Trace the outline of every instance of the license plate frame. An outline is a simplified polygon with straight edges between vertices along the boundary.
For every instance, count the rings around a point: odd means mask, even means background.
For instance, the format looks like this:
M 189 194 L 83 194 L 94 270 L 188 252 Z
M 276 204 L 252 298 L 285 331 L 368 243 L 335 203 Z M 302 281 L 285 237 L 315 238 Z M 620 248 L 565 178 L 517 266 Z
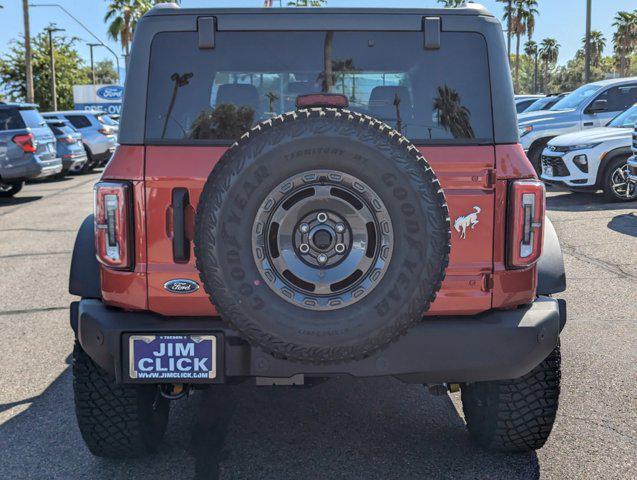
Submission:
M 180 332 L 173 333 L 165 332 L 155 333 L 132 333 L 123 336 L 122 343 L 124 355 L 123 363 L 125 381 L 137 383 L 223 383 L 224 379 L 222 362 L 223 338 L 221 334 L 208 332 L 204 333 Z M 186 344 L 195 344 L 197 339 L 206 348 L 204 342 L 209 342 L 211 364 L 205 376 L 199 371 L 200 375 L 185 375 L 175 371 L 159 371 L 155 369 L 141 373 L 136 367 L 139 362 L 140 358 L 153 358 L 136 350 L 136 345 L 142 345 L 136 342 L 144 342 L 149 348 L 158 347 L 161 342 L 167 345 L 171 342 L 174 346 L 177 342 L 184 344 L 184 339 Z M 175 366 L 178 358 L 195 358 L 196 355 L 178 357 L 173 350 L 170 355 L 165 355 L 166 362 L 173 357 Z M 166 346 L 164 350 L 170 350 Z

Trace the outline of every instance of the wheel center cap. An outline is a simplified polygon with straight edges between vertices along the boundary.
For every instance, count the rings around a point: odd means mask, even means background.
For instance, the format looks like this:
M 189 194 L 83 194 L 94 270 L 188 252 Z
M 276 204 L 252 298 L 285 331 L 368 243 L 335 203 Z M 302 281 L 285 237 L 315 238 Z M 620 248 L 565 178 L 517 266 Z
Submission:
M 317 248 L 321 250 L 325 250 L 329 248 L 332 244 L 333 238 L 331 234 L 328 230 L 324 229 L 318 229 L 314 234 L 312 238 L 312 242 Z

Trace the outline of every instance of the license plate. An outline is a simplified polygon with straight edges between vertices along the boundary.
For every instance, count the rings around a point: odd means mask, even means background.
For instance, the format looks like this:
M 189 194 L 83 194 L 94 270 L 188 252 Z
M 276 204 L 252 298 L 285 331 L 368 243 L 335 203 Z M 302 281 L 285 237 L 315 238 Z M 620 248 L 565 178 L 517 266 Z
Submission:
M 183 380 L 214 379 L 217 375 L 216 355 L 217 347 L 217 338 L 213 335 L 130 335 L 129 340 L 129 374 L 132 379 L 159 380 Z

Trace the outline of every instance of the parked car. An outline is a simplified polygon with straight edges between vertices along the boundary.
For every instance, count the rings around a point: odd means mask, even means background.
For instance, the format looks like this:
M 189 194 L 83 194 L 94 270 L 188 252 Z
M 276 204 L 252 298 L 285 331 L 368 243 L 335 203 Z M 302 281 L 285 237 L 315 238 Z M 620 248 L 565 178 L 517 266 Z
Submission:
M 515 95 L 515 102 L 516 112 L 519 114 L 527 110 L 531 106 L 538 100 L 545 97 L 543 95 Z
M 637 120 L 637 104 L 612 120 L 607 126 L 559 136 L 550 141 L 542 156 L 542 179 L 551 184 L 567 187 L 575 191 L 588 191 L 602 189 L 610 201 L 629 201 L 637 198 L 637 190 L 634 185 L 628 182 L 628 173 L 627 160 L 631 155 L 631 148 L 634 124 Z
M 5 146 L 5 152 L 0 163 L 0 196 L 5 197 L 13 196 L 20 191 L 26 179 L 43 178 L 60 173 L 62 169 L 62 160 L 56 155 L 55 138 L 34 104 L 4 102 L 0 101 L 0 140 Z
M 63 166 L 62 175 L 71 172 L 76 173 L 81 172 L 88 159 L 86 152 L 83 146 L 81 133 L 74 129 L 68 122 L 60 120 L 47 120 L 47 124 L 55 136 L 56 142 L 57 155 L 62 159 Z
M 637 122 L 636 120 L 634 127 L 632 138 L 632 156 L 627 160 L 628 177 L 629 181 L 634 184 L 637 184 Z
M 553 94 L 537 100 L 521 113 L 528 113 L 537 111 L 548 110 L 560 100 L 565 97 L 567 93 L 561 94 Z
M 460 388 L 469 432 L 479 445 L 498 450 L 527 451 L 543 447 L 555 420 L 560 389 L 559 334 L 566 320 L 565 303 L 551 295 L 564 291 L 564 271 L 558 239 L 545 213 L 545 191 L 518 142 L 510 69 L 500 22 L 483 7 L 469 2 L 459 9 L 315 9 L 290 13 L 241 9 L 154 7 L 137 23 L 129 66 L 118 147 L 95 187 L 95 214 L 85 219 L 76 238 L 70 273 L 70 292 L 80 297 L 69 309 L 76 340 L 73 358 L 75 412 L 84 441 L 95 455 L 115 457 L 140 455 L 157 449 L 167 424 L 170 402 L 195 388 L 250 379 L 261 385 L 298 385 L 341 375 L 361 377 L 392 376 L 442 394 Z M 337 79 L 329 73 L 335 59 L 350 59 L 356 69 Z
M 97 110 L 78 110 L 74 111 L 46 112 L 43 116 L 48 119 L 55 119 L 68 121 L 74 128 L 82 134 L 82 139 L 88 159 L 82 171 L 88 171 L 96 167 L 104 165 L 109 160 L 115 149 L 118 127 L 108 124 L 113 123 L 104 112 Z
M 606 80 L 585 85 L 577 89 L 559 101 L 547 111 L 524 113 L 518 116 L 518 121 L 520 141 L 531 162 L 539 173 L 541 168 L 540 159 L 543 151 L 550 140 L 556 136 L 592 128 L 605 126 L 610 120 L 637 102 L 637 77 Z

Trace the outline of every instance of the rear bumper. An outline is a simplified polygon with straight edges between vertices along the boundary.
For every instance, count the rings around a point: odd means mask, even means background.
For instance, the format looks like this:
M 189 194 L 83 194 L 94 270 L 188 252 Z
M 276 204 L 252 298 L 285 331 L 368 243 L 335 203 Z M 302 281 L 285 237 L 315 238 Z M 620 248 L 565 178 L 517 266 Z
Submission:
M 559 334 L 566 320 L 566 303 L 547 297 L 539 297 L 533 304 L 515 310 L 493 311 L 470 317 L 428 317 L 382 351 L 362 360 L 325 365 L 304 364 L 273 357 L 250 345 L 231 330 L 218 317 L 165 317 L 148 312 L 126 312 L 105 306 L 100 300 L 84 299 L 71 305 L 71 324 L 82 347 L 94 361 L 106 370 L 114 374 L 118 382 L 132 383 L 124 366 L 127 365 L 127 349 L 124 344 L 129 333 L 144 334 L 162 334 L 215 333 L 221 338 L 219 364 L 222 371 L 221 380 L 231 377 L 268 377 L 287 378 L 299 374 L 310 376 L 333 376 L 345 374 L 358 377 L 393 376 L 415 383 L 457 383 L 517 378 L 528 372 L 546 358 L 557 344 Z
M 16 165 L 10 168 L 6 168 L 2 169 L 1 175 L 4 180 L 11 181 L 20 181 L 43 178 L 60 173 L 63 167 L 61 158 L 54 158 L 46 160 L 41 160 L 34 155 L 30 155 L 26 161 L 16 162 Z
M 87 161 L 87 155 L 84 153 L 78 155 L 72 156 L 62 156 L 63 168 L 63 172 L 74 171 L 79 171 Z

